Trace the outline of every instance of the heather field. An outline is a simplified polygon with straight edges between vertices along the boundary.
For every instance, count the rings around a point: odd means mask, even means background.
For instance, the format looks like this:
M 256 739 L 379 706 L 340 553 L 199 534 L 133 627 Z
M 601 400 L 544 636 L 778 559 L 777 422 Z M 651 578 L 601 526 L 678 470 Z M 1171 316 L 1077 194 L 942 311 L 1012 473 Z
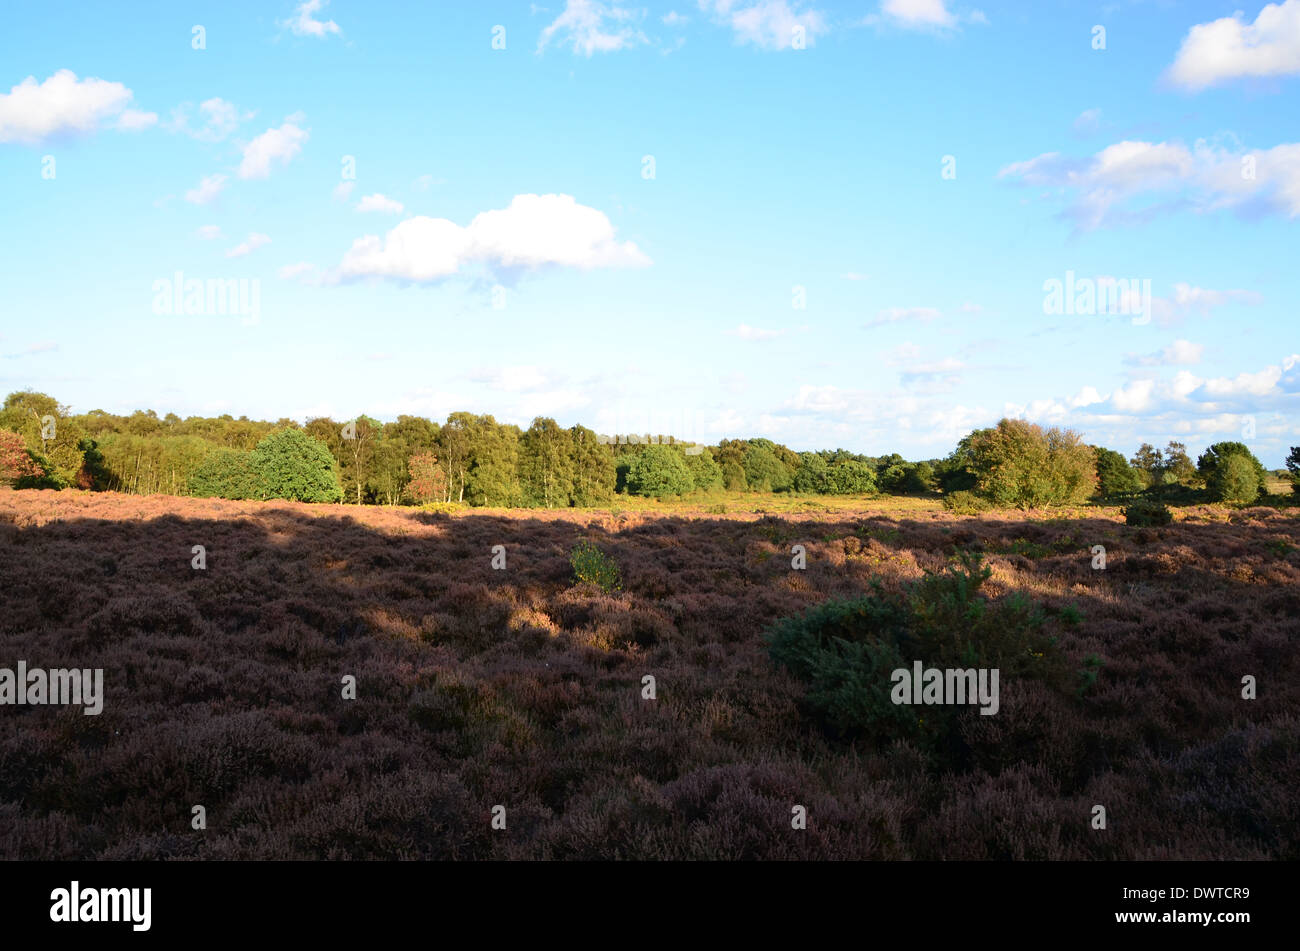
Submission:
M 0 666 L 104 668 L 104 712 L 86 717 L 78 707 L 8 706 L 0 716 L 0 859 L 200 858 L 1207 859 L 1300 859 L 1300 523 L 1272 508 L 1187 507 L 1165 528 L 1129 528 L 1113 507 L 955 516 L 928 499 L 733 501 L 704 507 L 645 503 L 632 510 L 452 510 L 448 511 L 0 489 Z M 860 596 L 877 579 L 890 591 L 944 567 L 957 551 L 979 552 L 993 571 L 985 592 L 996 601 L 1020 594 L 1041 604 L 1068 665 L 1095 675 L 1071 693 L 1007 677 L 998 715 L 962 720 L 959 758 L 936 759 L 905 739 L 865 742 L 830 734 L 807 714 L 804 685 L 771 659 L 761 635 L 774 623 L 830 599 Z M 569 552 L 588 540 L 618 564 L 621 590 L 576 583 Z M 791 830 L 792 806 L 807 808 L 807 830 Z M 807 569 L 791 569 L 791 546 L 806 546 Z M 1091 546 L 1106 546 L 1106 569 L 1092 568 Z M 1257 700 L 1242 699 L 1242 677 L 1257 680 Z M 207 829 L 191 828 L 192 806 L 206 809 Z M 493 806 L 506 807 L 507 828 L 491 828 Z M 205 546 L 206 569 L 192 568 L 192 546 Z M 1089 824 L 1096 804 L 1106 807 L 1106 829 Z M 356 699 L 343 699 L 341 680 L 356 677 Z M 643 699 L 644 676 L 655 677 L 656 699 Z M 506 567 L 491 567 L 500 544 Z

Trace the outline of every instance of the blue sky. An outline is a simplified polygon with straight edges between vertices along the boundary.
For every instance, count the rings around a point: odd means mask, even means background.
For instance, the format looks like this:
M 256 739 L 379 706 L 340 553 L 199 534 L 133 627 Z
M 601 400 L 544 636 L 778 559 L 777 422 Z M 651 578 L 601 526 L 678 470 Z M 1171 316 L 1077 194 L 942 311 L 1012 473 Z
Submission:
M 1300 441 L 1300 343 L 1295 332 L 1300 285 L 1300 4 L 1178 3 L 1015 3 L 908 0 L 850 4 L 777 0 L 681 0 L 649 6 L 586 2 L 452 4 L 228 1 L 217 3 L 9 3 L 0 40 L 0 388 L 46 390 L 74 409 L 263 417 L 481 413 L 526 426 L 536 414 L 609 432 L 663 432 L 701 441 L 764 435 L 800 450 L 838 447 L 919 458 L 946 454 L 964 433 L 1008 415 L 1071 428 L 1128 454 L 1141 442 L 1244 440 L 1272 468 Z M 193 313 L 167 313 L 176 272 L 187 282 L 245 281 L 242 309 L 200 295 Z M 1101 304 L 1047 313 L 1050 281 L 1102 288 Z M 1134 282 L 1104 307 L 1106 278 Z

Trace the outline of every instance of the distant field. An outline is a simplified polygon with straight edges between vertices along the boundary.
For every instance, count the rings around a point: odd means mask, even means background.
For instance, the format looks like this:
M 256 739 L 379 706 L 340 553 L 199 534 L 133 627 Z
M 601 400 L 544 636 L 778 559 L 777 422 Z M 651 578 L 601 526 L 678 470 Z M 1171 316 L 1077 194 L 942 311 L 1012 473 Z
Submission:
M 125 496 L 105 493 L 0 490 L 0 667 L 104 667 L 106 698 L 101 716 L 50 707 L 0 706 L 0 858 L 601 858 L 1300 859 L 1300 523 L 1291 510 L 1188 507 L 1167 528 L 1130 529 L 1114 507 L 952 516 L 935 499 L 738 496 L 701 504 L 639 502 L 603 510 L 431 510 Z M 943 567 L 957 550 L 978 550 L 992 566 L 991 595 L 1022 594 L 1042 603 L 1073 666 L 1094 654 L 1104 662 L 1094 689 L 1077 697 L 1049 694 L 1036 683 L 1004 682 L 999 715 L 972 718 L 963 734 L 971 766 L 944 773 L 906 742 L 853 746 L 821 733 L 801 706 L 805 687 L 772 663 L 759 636 L 771 623 L 834 597 L 858 596 L 877 578 L 890 590 Z M 568 553 L 588 539 L 620 566 L 622 591 L 575 584 Z M 1089 828 L 1093 805 L 1106 805 L 1108 829 Z M 808 829 L 791 830 L 793 805 L 807 807 Z M 807 570 L 791 570 L 791 545 L 806 548 Z M 507 829 L 491 830 L 492 806 L 506 806 Z M 1258 700 L 1241 699 L 1244 675 L 1257 678 Z M 190 828 L 193 805 L 206 807 L 207 830 Z M 1092 569 L 1092 545 L 1106 546 L 1106 570 Z M 341 698 L 343 676 L 357 677 L 357 699 Z M 205 546 L 206 570 L 191 568 L 192 545 Z M 642 700 L 643 676 L 655 677 L 658 698 Z M 505 569 L 491 567 L 496 545 L 505 546 Z

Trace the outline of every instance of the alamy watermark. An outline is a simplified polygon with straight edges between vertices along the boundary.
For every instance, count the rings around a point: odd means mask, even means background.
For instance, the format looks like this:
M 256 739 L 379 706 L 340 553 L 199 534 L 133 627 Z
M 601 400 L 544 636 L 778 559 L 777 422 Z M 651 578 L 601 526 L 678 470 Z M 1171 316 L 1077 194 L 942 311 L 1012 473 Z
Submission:
M 1042 285 L 1044 292 L 1043 313 L 1047 315 L 1133 315 L 1133 325 L 1143 325 L 1150 322 L 1152 307 L 1151 279 L 1118 279 L 1111 277 L 1077 278 L 1072 270 L 1066 272 L 1065 282 L 1055 278 L 1047 279 Z
M 160 316 L 216 316 L 235 315 L 245 317 L 244 324 L 256 324 L 260 318 L 260 279 L 236 278 L 202 280 L 195 278 L 186 279 L 182 271 L 177 271 L 171 280 L 163 279 L 155 280 L 152 285 L 154 314 Z
M 103 669 L 56 669 L 28 668 L 25 661 L 19 661 L 16 669 L 0 668 L 0 705 L 82 705 L 84 714 L 89 716 L 101 714 L 103 704 Z
M 891 675 L 891 699 L 894 704 L 917 704 L 934 705 L 969 704 L 980 703 L 980 715 L 995 715 L 999 708 L 999 668 L 955 669 L 923 668 L 922 661 L 915 661 L 911 671 L 905 668 L 895 669 Z

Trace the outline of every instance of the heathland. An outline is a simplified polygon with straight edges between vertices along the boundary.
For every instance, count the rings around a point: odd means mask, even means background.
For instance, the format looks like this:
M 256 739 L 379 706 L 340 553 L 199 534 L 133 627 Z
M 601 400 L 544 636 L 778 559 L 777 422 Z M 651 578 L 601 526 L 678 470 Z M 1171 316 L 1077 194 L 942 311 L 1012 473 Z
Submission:
M 0 858 L 431 858 L 1300 859 L 1300 523 L 1279 507 L 1182 506 L 1167 524 L 1129 525 L 1113 505 L 947 512 L 936 498 L 865 499 L 728 493 L 703 504 L 647 500 L 568 510 L 361 506 L 124 495 L 111 492 L 0 489 L 0 666 L 103 668 L 103 713 L 45 706 L 0 707 Z M 971 656 L 1025 632 L 1027 653 L 1005 659 L 997 716 L 962 710 L 944 720 L 918 707 L 894 729 L 872 729 L 872 696 L 850 667 L 810 676 L 775 653 L 772 631 L 810 632 L 828 604 L 864 620 L 832 645 L 872 651 L 885 644 L 871 617 L 941 618 L 952 649 Z

